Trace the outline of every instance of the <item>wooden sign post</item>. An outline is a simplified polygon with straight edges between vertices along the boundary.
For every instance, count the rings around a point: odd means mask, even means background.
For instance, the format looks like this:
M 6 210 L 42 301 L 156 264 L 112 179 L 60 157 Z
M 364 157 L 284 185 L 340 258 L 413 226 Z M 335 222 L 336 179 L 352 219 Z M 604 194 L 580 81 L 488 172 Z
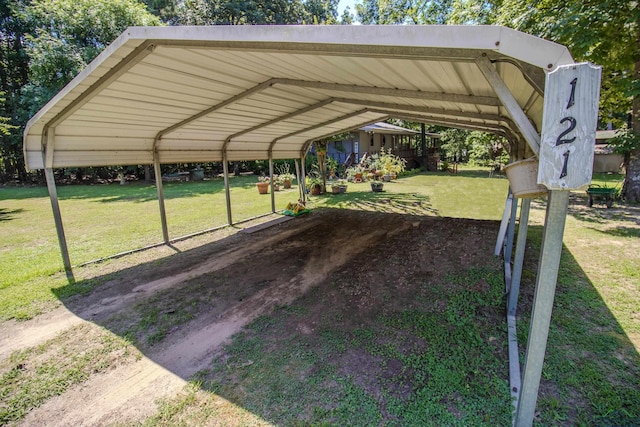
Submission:
M 559 67 L 547 75 L 546 82 L 543 119 L 537 183 L 545 185 L 549 190 L 570 190 L 585 189 L 591 182 L 595 144 L 600 86 L 601 68 L 588 63 L 581 63 Z

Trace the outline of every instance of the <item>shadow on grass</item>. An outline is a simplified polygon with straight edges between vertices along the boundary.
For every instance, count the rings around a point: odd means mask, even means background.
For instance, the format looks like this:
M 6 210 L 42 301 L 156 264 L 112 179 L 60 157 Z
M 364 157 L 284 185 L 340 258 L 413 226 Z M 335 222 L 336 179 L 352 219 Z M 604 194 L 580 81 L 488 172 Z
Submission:
M 162 411 L 148 424 L 196 421 L 219 405 L 218 395 L 268 422 L 279 425 L 511 425 L 502 275 L 499 261 L 491 256 L 499 222 L 327 209 L 254 233 L 241 233 L 204 246 L 118 272 L 105 277 L 54 291 L 70 311 L 133 342 L 148 358 L 197 385 L 208 396 L 187 404 L 178 398 L 165 402 Z M 538 425 L 635 425 L 640 419 L 640 357 L 571 254 L 565 248 L 538 407 Z M 537 252 L 529 251 L 523 278 L 519 328 L 521 346 L 525 346 L 541 228 L 531 227 L 532 242 Z M 217 354 L 215 338 L 230 314 L 246 316 L 246 326 Z M 85 287 L 87 295 L 66 296 Z M 354 194 L 356 204 L 372 201 Z M 379 204 L 390 195 L 374 195 Z M 207 364 L 192 363 L 204 355 Z
M 394 193 L 382 191 L 383 192 L 349 192 L 341 194 L 336 194 L 328 193 L 318 196 L 313 196 L 310 198 L 312 205 L 315 200 L 322 200 L 322 204 L 328 207 L 334 207 L 368 211 L 373 211 L 387 213 L 396 213 L 414 215 L 438 215 L 438 211 L 432 207 L 429 196 L 418 194 Z M 358 185 L 366 185 L 364 184 L 355 184 Z
M 158 196 L 155 184 L 138 181 L 121 185 L 116 183 L 108 184 L 84 185 L 57 185 L 57 192 L 60 200 L 71 200 L 94 199 L 100 203 L 107 203 L 123 201 L 145 202 L 157 200 Z M 203 181 L 179 182 L 169 182 L 163 183 L 163 190 L 165 199 L 169 199 L 189 197 L 219 193 L 224 191 L 224 182 L 222 177 Z M 0 194 L 3 200 L 49 197 L 46 186 L 32 187 L 8 188 L 0 189 Z M 239 177 L 230 177 L 230 188 L 249 188 L 255 185 L 256 177 L 252 176 L 243 176 Z
M 587 223 L 599 224 L 600 225 L 605 224 L 612 220 L 617 222 L 628 223 L 629 227 L 622 226 L 622 229 L 628 228 L 630 235 L 636 235 L 638 229 L 640 229 L 640 206 L 628 204 L 620 201 L 616 201 L 612 208 L 607 208 L 603 205 L 594 205 L 590 208 L 587 204 L 587 197 L 586 193 L 580 192 L 572 192 L 570 195 L 570 202 L 568 214 L 572 216 L 579 221 Z M 615 230 L 606 230 L 605 232 L 614 236 L 618 235 Z
M 10 209 L 0 208 L 0 221 L 9 221 L 14 219 L 14 215 L 24 212 L 24 209 Z

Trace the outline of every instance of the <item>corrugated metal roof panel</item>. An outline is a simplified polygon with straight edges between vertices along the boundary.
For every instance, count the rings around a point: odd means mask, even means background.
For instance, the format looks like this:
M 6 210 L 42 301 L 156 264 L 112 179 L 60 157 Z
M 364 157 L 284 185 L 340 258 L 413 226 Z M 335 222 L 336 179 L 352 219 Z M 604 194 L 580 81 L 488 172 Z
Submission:
M 564 47 L 508 29 L 497 27 L 413 26 L 270 26 L 218 27 L 176 27 L 130 28 L 31 119 L 24 133 L 25 157 L 30 168 L 41 168 L 44 136 L 50 127 L 55 129 L 53 167 L 152 163 L 155 149 L 161 162 L 179 162 L 220 160 L 225 149 L 229 160 L 260 159 L 270 155 L 299 157 L 313 140 L 373 123 L 394 115 L 454 126 L 487 130 L 507 134 L 514 145 L 524 145 L 524 137 L 509 117 L 475 60 L 488 57 L 532 123 L 539 127 L 542 119 L 544 72 L 573 61 Z

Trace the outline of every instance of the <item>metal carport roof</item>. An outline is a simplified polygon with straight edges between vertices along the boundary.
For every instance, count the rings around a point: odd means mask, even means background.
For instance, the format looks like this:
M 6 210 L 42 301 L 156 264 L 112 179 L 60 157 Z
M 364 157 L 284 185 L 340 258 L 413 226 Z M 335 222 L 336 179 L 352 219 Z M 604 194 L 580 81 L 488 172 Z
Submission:
M 512 158 L 524 158 L 528 135 L 541 128 L 545 71 L 573 61 L 566 47 L 509 29 L 493 26 L 218 26 L 210 27 L 131 27 L 125 32 L 27 123 L 24 138 L 25 158 L 29 169 L 45 168 L 44 148 L 49 142 L 49 167 L 149 164 L 157 160 L 161 163 L 221 161 L 225 152 L 227 160 L 273 159 L 299 158 L 313 140 L 396 116 L 449 126 L 490 131 L 505 136 L 514 148 Z M 515 113 L 487 73 L 491 73 L 513 96 L 520 111 Z
M 303 159 L 312 141 L 394 117 L 459 128 L 488 131 L 507 138 L 512 160 L 523 159 L 539 152 L 547 72 L 574 63 L 566 47 L 503 27 L 485 26 L 218 26 L 214 27 L 130 27 L 29 121 L 24 132 L 24 154 L 29 169 L 44 169 L 66 271 L 73 280 L 52 169 L 62 167 L 143 164 L 153 164 L 158 177 L 161 163 L 222 161 L 225 169 L 227 212 L 231 224 L 227 161 L 269 159 L 272 170 L 274 159 Z M 511 389 L 517 405 L 514 425 L 532 425 L 542 369 L 557 276 L 569 191 L 551 190 L 549 199 L 522 383 L 515 325 L 515 304 L 525 245 L 530 200 L 523 200 L 514 263 L 511 271 L 511 247 L 513 243 L 517 204 L 508 196 L 498 246 L 504 237 L 505 278 L 509 288 L 508 321 Z M 157 181 L 164 240 L 169 244 L 161 180 Z

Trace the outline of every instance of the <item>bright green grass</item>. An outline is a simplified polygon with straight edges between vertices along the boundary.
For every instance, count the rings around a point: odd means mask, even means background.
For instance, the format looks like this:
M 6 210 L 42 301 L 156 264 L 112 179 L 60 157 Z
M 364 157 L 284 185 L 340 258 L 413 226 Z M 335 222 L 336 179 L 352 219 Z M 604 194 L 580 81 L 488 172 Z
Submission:
M 454 175 L 442 172 L 412 175 L 384 184 L 384 192 L 372 194 L 369 182 L 349 184 L 347 193 L 342 195 L 328 194 L 311 199 L 317 206 L 327 206 L 351 209 L 384 211 L 425 215 L 492 220 L 501 220 L 509 182 L 502 176 L 489 177 L 488 171 L 460 167 L 458 174 Z
M 49 198 L 45 187 L 0 189 L 0 234 L 2 238 L 0 249 L 0 321 L 12 318 L 29 318 L 40 312 L 47 303 L 56 300 L 51 290 L 67 285 L 66 278 L 54 275 L 63 269 Z M 123 186 L 118 184 L 87 186 L 59 186 L 58 191 L 62 216 L 72 264 L 77 265 L 126 251 L 161 242 L 162 236 L 156 186 L 142 183 Z M 225 225 L 227 221 L 223 180 L 182 183 L 169 183 L 164 185 L 165 202 L 170 237 L 175 238 L 207 229 Z M 271 211 L 271 196 L 259 195 L 255 187 L 256 177 L 230 178 L 233 220 L 236 222 Z M 283 209 L 287 202 L 298 200 L 297 188 L 276 192 L 276 209 Z M 68 288 L 68 293 L 79 292 L 87 288 Z

